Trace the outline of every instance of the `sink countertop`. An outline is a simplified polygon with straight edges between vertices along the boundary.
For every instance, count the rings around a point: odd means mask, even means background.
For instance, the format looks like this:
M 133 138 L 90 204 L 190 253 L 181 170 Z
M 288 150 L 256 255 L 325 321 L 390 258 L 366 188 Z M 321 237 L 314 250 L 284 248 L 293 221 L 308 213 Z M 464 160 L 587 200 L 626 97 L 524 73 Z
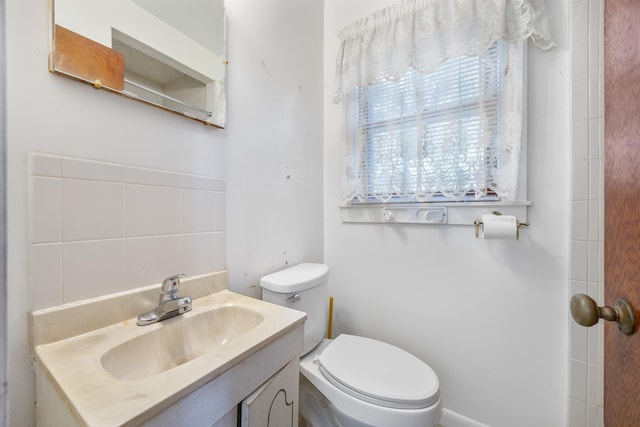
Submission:
M 33 352 L 48 379 L 79 422 L 91 426 L 109 426 L 126 425 L 131 420 L 143 420 L 154 416 L 264 347 L 302 325 L 306 317 L 304 313 L 231 292 L 226 289 L 226 272 L 223 277 L 215 280 L 224 282 L 224 286 L 211 286 L 210 276 L 194 281 L 191 286 L 181 286 L 181 295 L 189 295 L 189 289 L 194 293 L 193 309 L 185 314 L 147 326 L 137 326 L 135 315 L 104 326 L 95 322 L 96 312 L 90 304 L 97 305 L 103 310 L 112 304 L 116 312 L 119 305 L 122 317 L 122 299 L 131 300 L 138 293 L 159 296 L 158 285 L 120 294 L 112 298 L 106 297 L 34 312 L 31 317 Z M 109 350 L 125 342 L 174 322 L 179 322 L 207 311 L 226 306 L 241 306 L 262 314 L 264 319 L 256 326 L 214 350 L 159 374 L 134 380 L 120 380 L 109 374 L 101 364 L 101 358 Z M 135 310 L 146 311 L 151 303 L 141 298 L 141 307 L 132 306 L 123 312 Z M 209 280 L 205 291 L 196 289 L 200 284 L 205 284 Z M 64 325 L 70 325 L 73 335 L 65 331 Z M 83 313 L 87 314 L 92 320 L 82 318 Z

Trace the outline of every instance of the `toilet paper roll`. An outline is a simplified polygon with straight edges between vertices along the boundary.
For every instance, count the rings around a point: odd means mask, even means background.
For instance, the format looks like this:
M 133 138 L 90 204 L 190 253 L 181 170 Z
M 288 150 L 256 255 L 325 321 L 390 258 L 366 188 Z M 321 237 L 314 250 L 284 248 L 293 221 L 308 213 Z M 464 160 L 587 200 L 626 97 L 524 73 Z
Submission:
M 507 215 L 495 215 L 491 214 L 482 216 L 482 239 L 516 239 L 518 225 L 515 216 Z

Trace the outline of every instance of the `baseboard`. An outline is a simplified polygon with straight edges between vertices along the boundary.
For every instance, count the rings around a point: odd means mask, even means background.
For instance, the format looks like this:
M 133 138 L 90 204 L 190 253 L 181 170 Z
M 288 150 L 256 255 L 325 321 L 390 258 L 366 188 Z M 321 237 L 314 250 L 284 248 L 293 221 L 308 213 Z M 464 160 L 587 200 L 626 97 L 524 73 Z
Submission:
M 454 412 L 445 408 L 440 422 L 438 426 L 441 427 L 491 427 L 486 424 L 484 424 Z

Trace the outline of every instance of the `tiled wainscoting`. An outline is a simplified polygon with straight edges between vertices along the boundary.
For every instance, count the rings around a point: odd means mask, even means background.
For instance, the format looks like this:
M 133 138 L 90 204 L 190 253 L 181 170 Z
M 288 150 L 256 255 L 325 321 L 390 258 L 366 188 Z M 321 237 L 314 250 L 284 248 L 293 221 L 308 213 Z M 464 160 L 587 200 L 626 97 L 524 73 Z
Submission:
M 45 154 L 31 153 L 29 169 L 30 189 L 29 202 L 30 224 L 30 285 L 32 309 L 38 309 L 157 283 L 170 274 L 184 273 L 188 276 L 225 269 L 225 183 L 221 179 L 112 163 Z
M 578 293 L 588 294 L 602 306 L 604 302 L 604 85 L 604 26 L 603 22 L 604 0 L 572 0 L 571 50 L 572 64 L 572 194 L 571 266 L 570 273 L 569 296 Z M 603 427 L 603 380 L 604 376 L 603 335 L 604 330 L 602 323 L 590 328 L 581 327 L 569 318 L 569 427 Z

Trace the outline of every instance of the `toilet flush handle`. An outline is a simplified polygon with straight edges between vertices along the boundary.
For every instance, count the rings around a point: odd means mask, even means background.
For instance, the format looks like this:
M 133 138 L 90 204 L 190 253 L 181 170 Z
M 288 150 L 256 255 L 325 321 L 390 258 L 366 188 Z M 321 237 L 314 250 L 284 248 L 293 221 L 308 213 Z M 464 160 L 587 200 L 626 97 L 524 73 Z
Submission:
M 286 299 L 291 302 L 297 302 L 301 300 L 301 298 L 299 294 L 293 294 L 286 298 Z

